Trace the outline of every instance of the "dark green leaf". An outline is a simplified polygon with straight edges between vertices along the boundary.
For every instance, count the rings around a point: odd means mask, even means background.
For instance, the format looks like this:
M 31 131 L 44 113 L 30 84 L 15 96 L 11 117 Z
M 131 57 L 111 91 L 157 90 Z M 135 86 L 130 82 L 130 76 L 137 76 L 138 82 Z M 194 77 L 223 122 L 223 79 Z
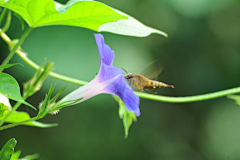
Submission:
M 21 98 L 20 90 L 19 86 L 17 82 L 11 75 L 4 73 L 0 73 L 0 93 L 5 96 L 9 98 L 10 99 L 12 99 L 22 103 L 29 106 L 34 109 L 36 110 L 33 106 L 23 100 L 22 96 Z
M 0 160 L 10 160 L 12 155 L 14 151 L 14 147 L 16 146 L 17 141 L 13 138 L 11 138 L 3 147 L 0 153 Z

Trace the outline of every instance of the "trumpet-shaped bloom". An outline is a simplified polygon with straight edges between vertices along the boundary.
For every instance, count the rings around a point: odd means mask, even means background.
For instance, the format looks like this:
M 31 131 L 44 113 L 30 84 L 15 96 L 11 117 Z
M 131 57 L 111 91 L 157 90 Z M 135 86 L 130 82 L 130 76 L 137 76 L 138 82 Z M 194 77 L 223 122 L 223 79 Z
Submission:
M 139 101 L 139 97 L 134 93 L 132 89 L 125 80 L 122 70 L 113 66 L 114 56 L 115 56 L 114 52 L 109 46 L 104 43 L 104 39 L 103 35 L 99 34 L 94 34 L 96 42 L 98 47 L 100 58 L 100 68 L 98 73 L 93 80 L 92 80 L 87 84 L 83 86 L 79 87 L 79 88 L 72 92 L 63 99 L 61 101 L 65 101 L 76 100 L 81 98 L 82 99 L 76 103 L 79 103 L 88 99 L 94 96 L 102 93 L 111 94 L 119 96 L 124 103 L 126 107 L 129 111 L 131 111 L 135 112 L 136 116 L 140 116 Z

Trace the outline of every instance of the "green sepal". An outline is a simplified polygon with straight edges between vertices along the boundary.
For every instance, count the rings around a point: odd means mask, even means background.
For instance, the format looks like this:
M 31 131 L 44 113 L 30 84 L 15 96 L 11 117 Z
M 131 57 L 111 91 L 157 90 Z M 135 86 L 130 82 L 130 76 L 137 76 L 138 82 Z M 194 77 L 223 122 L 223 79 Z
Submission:
M 15 65 L 20 65 L 24 66 L 22 64 L 18 63 L 13 63 L 15 64 L 10 64 L 2 65 L 1 64 L 0 69 L 4 69 L 9 68 Z
M 135 113 L 128 110 L 126 108 L 122 100 L 117 96 L 113 95 L 114 99 L 118 102 L 119 106 L 119 115 L 120 119 L 123 119 L 123 123 L 125 134 L 125 138 L 127 138 L 129 133 L 130 126 L 131 126 L 133 121 L 137 122 L 135 121 L 137 121 L 137 117 L 136 117 Z
M 0 160 L 10 160 L 12 156 L 12 155 L 14 152 L 14 147 L 16 146 L 17 142 L 14 138 L 11 138 L 3 147 L 0 153 Z
M 25 83 L 24 82 L 23 89 L 23 96 L 27 96 L 28 97 L 32 95 L 38 91 L 39 91 L 43 83 L 48 76 L 50 72 L 51 72 L 53 68 L 53 63 L 51 62 L 50 64 L 50 62 L 45 65 L 45 68 L 44 65 L 46 60 L 45 60 L 42 65 L 40 68 L 39 66 L 39 68 L 31 79 Z
M 50 103 L 55 103 L 55 102 L 60 95 L 67 87 L 68 86 L 64 86 L 54 97 L 54 98 L 51 99 Z
M 240 105 L 240 95 L 229 95 L 227 96 L 230 100 L 231 99 L 235 100 L 236 104 Z
M 43 102 L 40 104 L 39 109 L 40 109 L 38 115 L 38 117 L 42 118 L 47 114 L 47 110 L 46 112 L 48 106 L 50 105 L 50 101 L 51 95 L 55 87 L 55 84 L 53 87 L 52 84 L 47 95 Z
M 60 95 L 66 88 L 66 86 L 64 86 L 51 100 L 50 98 L 54 89 L 55 86 L 51 86 L 47 95 L 43 102 L 41 103 L 39 107 L 40 109 L 38 116 L 38 117 L 43 118 L 46 114 L 50 113 L 48 114 L 54 114 L 58 113 L 59 110 L 67 106 L 73 105 L 74 104 L 80 101 L 82 98 L 77 99 L 75 100 L 65 101 L 61 101 L 61 100 L 55 103 L 55 102 Z

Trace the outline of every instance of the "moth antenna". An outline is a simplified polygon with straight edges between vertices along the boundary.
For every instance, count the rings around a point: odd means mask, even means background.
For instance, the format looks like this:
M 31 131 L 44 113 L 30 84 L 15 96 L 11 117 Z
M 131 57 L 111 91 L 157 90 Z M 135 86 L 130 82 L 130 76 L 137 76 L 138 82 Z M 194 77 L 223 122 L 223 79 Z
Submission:
M 122 68 L 127 74 L 128 74 L 128 70 L 126 70 Z

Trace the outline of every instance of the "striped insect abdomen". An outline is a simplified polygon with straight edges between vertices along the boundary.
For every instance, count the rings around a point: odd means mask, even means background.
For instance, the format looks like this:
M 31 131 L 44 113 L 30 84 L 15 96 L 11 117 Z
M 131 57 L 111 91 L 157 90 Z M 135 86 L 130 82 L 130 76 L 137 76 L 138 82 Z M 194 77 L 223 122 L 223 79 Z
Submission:
M 162 82 L 151 80 L 150 81 L 149 79 L 148 84 L 149 85 L 145 86 L 145 89 L 156 89 L 169 87 L 174 88 L 174 86 L 173 85 L 169 85 Z

